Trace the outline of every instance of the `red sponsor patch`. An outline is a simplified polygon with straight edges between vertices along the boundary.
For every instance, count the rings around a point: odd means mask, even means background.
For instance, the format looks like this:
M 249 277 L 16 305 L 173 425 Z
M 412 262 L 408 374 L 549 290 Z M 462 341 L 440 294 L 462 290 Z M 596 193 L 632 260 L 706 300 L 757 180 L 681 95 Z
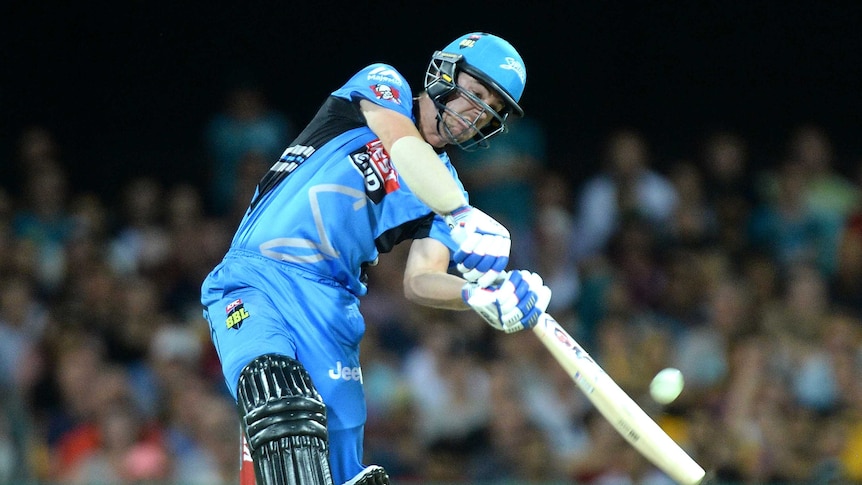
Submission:
M 369 86 L 374 93 L 378 100 L 379 99 L 388 100 L 400 105 L 401 104 L 399 91 L 395 88 L 386 84 L 379 83 L 374 85 Z
M 384 189 L 386 193 L 391 193 L 399 189 L 400 185 L 397 173 L 395 169 L 391 164 L 390 158 L 379 139 L 377 139 L 365 145 L 367 149 L 371 161 L 375 166 L 377 171 L 383 179 Z

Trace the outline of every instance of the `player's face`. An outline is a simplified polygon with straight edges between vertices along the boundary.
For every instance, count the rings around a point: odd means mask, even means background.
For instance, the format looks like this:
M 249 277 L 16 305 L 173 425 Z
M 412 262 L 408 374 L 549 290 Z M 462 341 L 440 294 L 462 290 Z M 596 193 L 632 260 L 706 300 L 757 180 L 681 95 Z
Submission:
M 452 135 L 460 142 L 468 140 L 477 134 L 479 129 L 483 128 L 494 119 L 493 114 L 488 111 L 489 107 L 498 113 L 503 109 L 504 105 L 502 98 L 477 79 L 463 72 L 458 75 L 458 84 L 460 88 L 446 103 L 447 111 L 443 117 L 443 121 Z

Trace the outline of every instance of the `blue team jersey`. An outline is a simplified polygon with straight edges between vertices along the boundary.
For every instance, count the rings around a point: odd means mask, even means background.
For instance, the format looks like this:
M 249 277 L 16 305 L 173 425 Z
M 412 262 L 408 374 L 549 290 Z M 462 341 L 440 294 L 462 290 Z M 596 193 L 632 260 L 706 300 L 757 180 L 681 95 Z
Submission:
M 250 206 L 231 243 L 231 248 L 248 250 L 336 281 L 359 297 L 368 291 L 361 279 L 362 268 L 403 240 L 430 237 L 439 240 L 452 249 L 457 247 L 451 239 L 445 222 L 418 199 L 399 177 L 380 141 L 368 127 L 359 108 L 359 99 L 366 99 L 388 109 L 394 110 L 414 120 L 412 91 L 402 75 L 389 65 L 373 64 L 361 70 L 327 99 L 312 121 L 284 152 L 258 185 Z M 447 155 L 443 152 L 439 157 L 458 181 L 457 175 Z

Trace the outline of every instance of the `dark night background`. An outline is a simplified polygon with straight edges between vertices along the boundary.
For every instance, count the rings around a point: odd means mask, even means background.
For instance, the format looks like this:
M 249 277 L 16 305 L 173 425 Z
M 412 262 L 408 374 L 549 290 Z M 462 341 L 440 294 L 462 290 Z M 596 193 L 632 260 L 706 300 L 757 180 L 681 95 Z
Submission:
M 466 31 L 485 30 L 505 37 L 520 49 L 528 69 L 527 88 L 522 103 L 528 113 L 544 123 L 549 135 L 549 164 L 577 180 L 595 169 L 596 151 L 604 134 L 623 124 L 642 129 L 661 161 L 693 154 L 700 136 L 716 127 L 735 129 L 749 139 L 756 164 L 774 164 L 792 127 L 809 120 L 825 126 L 836 144 L 841 169 L 848 170 L 862 159 L 862 63 L 860 57 L 862 8 L 860 2 L 624 2 L 602 1 L 538 2 L 264 2 L 206 3 L 175 1 L 62 2 L 6 1 L 0 9 L 0 113 L 0 162 L 7 177 L 19 133 L 29 124 L 42 124 L 56 133 L 77 188 L 110 192 L 121 180 L 134 174 L 157 174 L 164 179 L 193 180 L 201 170 L 203 125 L 219 109 L 226 86 L 231 79 L 251 75 L 260 80 L 273 105 L 301 124 L 315 111 L 320 101 L 363 65 L 378 61 L 390 63 L 407 75 L 417 92 L 431 52 Z

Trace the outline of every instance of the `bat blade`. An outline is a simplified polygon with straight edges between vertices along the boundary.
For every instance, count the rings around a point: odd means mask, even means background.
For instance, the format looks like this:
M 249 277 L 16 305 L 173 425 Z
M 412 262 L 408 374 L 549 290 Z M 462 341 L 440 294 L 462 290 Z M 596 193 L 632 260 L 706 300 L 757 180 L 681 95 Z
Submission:
M 553 317 L 544 313 L 532 330 L 537 336 L 595 407 L 635 449 L 670 477 L 682 485 L 699 485 L 704 479 L 705 471 L 636 404 Z

